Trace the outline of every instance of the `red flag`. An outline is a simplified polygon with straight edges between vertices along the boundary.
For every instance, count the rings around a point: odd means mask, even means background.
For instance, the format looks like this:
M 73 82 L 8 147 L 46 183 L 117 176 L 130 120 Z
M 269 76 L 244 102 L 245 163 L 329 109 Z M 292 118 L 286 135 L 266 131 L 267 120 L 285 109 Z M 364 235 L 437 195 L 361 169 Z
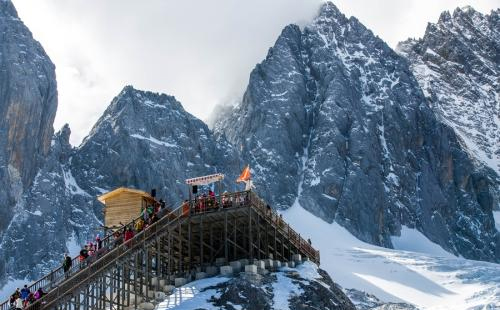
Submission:
M 237 183 L 242 182 L 249 181 L 251 178 L 250 168 L 248 164 L 243 170 L 241 174 L 237 180 L 236 181 Z

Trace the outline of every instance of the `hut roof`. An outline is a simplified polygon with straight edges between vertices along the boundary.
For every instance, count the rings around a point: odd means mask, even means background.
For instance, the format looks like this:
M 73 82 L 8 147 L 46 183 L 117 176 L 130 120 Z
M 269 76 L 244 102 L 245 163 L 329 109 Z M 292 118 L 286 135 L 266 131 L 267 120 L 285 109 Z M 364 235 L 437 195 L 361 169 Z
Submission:
M 154 198 L 149 194 L 147 192 L 135 189 L 121 187 L 102 195 L 97 198 L 101 203 L 105 204 L 106 200 L 114 197 L 119 195 L 123 193 L 132 193 L 151 201 L 155 201 L 155 198 Z

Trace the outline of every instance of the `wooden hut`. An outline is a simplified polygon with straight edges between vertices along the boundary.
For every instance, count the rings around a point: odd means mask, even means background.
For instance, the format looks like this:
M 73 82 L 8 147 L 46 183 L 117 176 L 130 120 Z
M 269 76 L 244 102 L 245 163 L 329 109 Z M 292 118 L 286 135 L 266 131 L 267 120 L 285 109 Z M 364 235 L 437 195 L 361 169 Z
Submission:
M 126 224 L 138 217 L 139 217 L 142 207 L 146 207 L 149 205 L 154 205 L 158 202 L 151 195 L 146 192 L 139 190 L 121 187 L 98 197 L 98 200 L 105 205 L 104 211 L 105 227 L 109 229 L 114 229 L 120 227 L 120 223 Z

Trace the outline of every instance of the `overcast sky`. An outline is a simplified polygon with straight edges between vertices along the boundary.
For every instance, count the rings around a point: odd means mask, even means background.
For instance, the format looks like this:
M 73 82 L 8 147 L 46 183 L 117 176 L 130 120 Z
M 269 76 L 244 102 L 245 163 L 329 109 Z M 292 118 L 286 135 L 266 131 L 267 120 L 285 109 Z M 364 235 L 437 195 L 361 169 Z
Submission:
M 323 0 L 216 0 L 212 1 L 156 0 L 13 0 L 21 18 L 44 47 L 56 66 L 59 95 L 59 106 L 54 126 L 57 131 L 65 123 L 69 123 L 72 130 L 71 144 L 78 145 L 111 101 L 125 85 L 132 85 L 136 88 L 166 93 L 175 96 L 189 112 L 206 121 L 215 104 L 224 104 L 238 99 L 244 91 L 251 70 L 258 62 L 262 61 L 284 26 L 291 23 L 296 23 L 302 26 L 312 19 Z M 338 0 L 334 2 L 347 17 L 353 15 L 393 47 L 400 41 L 410 37 L 421 37 L 424 33 L 427 22 L 436 22 L 441 12 L 470 4 L 480 12 L 487 13 L 492 9 L 500 7 L 500 0 L 364 0 Z

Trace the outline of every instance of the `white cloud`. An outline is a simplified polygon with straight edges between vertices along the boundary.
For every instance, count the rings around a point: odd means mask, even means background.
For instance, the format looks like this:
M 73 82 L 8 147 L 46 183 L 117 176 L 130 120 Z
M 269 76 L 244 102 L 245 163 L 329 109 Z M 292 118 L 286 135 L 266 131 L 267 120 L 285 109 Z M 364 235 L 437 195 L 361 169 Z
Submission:
M 208 118 L 214 105 L 242 95 L 252 68 L 263 59 L 285 25 L 292 23 L 304 24 L 314 16 L 321 0 L 260 0 L 244 1 L 228 0 L 206 1 L 173 1 L 151 0 L 146 1 L 118 0 L 101 1 L 97 0 L 13 0 L 22 19 L 42 44 L 56 66 L 59 94 L 59 106 L 55 124 L 56 130 L 68 121 L 73 132 L 71 142 L 78 145 L 112 99 L 125 85 L 130 84 L 141 89 L 163 92 L 175 96 L 189 112 L 204 120 Z M 403 1 L 389 0 L 384 1 L 340 0 L 335 2 L 346 15 L 354 15 L 392 46 L 408 37 L 418 37 L 423 35 L 427 21 L 436 21 L 441 11 L 464 5 L 465 1 L 442 0 L 438 1 Z M 472 4 L 482 12 L 500 6 L 500 0 L 477 0 Z

